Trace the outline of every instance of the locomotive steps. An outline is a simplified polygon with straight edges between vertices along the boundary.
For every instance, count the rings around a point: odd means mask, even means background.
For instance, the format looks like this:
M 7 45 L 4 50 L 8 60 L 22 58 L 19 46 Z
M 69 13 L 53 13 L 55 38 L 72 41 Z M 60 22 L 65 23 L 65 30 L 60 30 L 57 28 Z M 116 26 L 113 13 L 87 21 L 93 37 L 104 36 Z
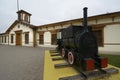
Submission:
M 120 72 L 119 74 L 120 69 L 111 65 L 110 64 L 107 68 L 103 69 L 107 72 L 107 74 L 103 74 L 102 72 L 96 70 L 96 71 L 83 72 L 82 74 L 79 70 L 80 69 L 75 68 L 74 66 L 70 66 L 65 59 L 60 56 L 56 51 L 45 51 L 45 55 L 44 66 L 44 75 L 43 80 L 120 80 Z

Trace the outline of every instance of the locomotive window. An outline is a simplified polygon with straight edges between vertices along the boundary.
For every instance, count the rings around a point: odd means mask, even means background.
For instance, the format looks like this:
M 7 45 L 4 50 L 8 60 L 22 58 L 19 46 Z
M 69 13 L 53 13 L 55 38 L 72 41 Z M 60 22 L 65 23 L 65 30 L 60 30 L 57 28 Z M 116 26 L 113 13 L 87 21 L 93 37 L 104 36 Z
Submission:
M 57 34 L 52 34 L 52 44 L 55 45 L 56 45 L 57 38 Z
M 44 39 L 43 41 L 43 35 L 39 35 L 39 44 L 43 44 Z
M 97 39 L 98 46 L 103 46 L 103 41 L 102 30 L 96 30 L 98 31 L 94 31 L 94 33 Z

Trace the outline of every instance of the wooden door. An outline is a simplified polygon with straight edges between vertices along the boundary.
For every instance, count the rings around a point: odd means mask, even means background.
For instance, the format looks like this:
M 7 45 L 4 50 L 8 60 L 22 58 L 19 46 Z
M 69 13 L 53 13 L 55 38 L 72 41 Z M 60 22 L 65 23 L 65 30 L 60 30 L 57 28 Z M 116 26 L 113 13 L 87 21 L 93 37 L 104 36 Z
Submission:
M 44 42 L 44 40 L 43 35 L 39 35 L 39 44 L 43 44 Z
M 52 34 L 52 38 L 51 42 L 52 40 L 52 45 L 56 45 L 57 43 L 57 34 Z
M 97 39 L 98 46 L 103 46 L 103 38 L 102 34 L 103 36 L 102 30 L 96 30 L 98 31 L 94 31 L 94 33 Z
M 16 33 L 16 45 L 22 45 L 22 38 L 21 33 Z

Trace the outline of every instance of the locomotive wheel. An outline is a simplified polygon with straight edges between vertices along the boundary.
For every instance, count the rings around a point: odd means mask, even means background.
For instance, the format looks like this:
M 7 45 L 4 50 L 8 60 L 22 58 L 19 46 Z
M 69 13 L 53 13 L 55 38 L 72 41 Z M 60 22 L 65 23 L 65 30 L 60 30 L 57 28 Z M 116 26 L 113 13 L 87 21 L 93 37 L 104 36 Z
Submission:
M 66 49 L 62 48 L 61 53 L 62 57 L 65 57 L 65 50 Z
M 71 52 L 68 52 L 68 61 L 70 65 L 74 64 L 74 57 L 73 52 L 69 51 Z

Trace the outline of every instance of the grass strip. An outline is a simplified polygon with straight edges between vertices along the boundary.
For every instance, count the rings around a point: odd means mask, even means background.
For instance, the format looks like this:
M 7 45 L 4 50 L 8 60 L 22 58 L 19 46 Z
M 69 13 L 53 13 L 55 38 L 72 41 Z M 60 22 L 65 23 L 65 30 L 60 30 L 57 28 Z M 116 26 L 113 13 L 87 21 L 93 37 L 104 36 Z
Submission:
M 108 58 L 108 63 L 112 65 L 120 68 L 120 55 L 107 54 L 100 54 L 100 55 Z

